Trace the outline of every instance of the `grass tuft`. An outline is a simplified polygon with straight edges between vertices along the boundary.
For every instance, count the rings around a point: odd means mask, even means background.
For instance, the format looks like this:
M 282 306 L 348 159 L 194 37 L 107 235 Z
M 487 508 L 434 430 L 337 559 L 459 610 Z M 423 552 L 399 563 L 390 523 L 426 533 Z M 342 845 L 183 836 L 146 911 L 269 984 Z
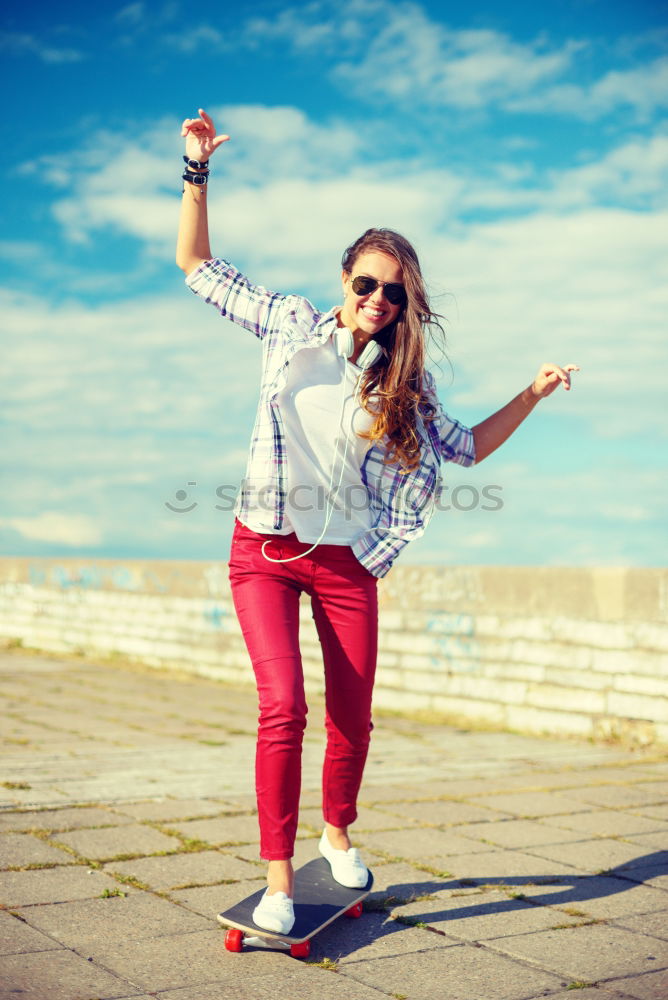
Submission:
M 338 972 L 338 962 L 325 956 L 321 961 L 311 961 L 307 960 L 305 964 L 325 969 L 326 970 L 334 972 Z

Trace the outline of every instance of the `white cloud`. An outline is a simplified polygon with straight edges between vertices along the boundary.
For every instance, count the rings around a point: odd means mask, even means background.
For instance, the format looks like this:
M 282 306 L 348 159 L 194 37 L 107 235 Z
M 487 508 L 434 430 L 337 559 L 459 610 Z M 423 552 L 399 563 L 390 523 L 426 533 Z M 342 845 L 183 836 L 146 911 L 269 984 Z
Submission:
M 218 152 L 213 163 L 210 196 L 212 216 L 218 209 L 227 222 L 226 232 L 234 246 L 258 239 L 254 216 L 263 201 L 266 207 L 269 180 L 283 187 L 273 204 L 280 208 L 283 195 L 287 198 L 278 220 L 271 219 L 276 233 L 300 218 L 310 232 L 308 206 L 299 204 L 302 192 L 310 202 L 309 181 L 317 185 L 324 177 L 347 171 L 361 155 L 361 141 L 354 129 L 337 122 L 315 125 L 301 110 L 291 107 L 241 106 L 210 109 L 220 130 L 230 131 L 233 140 Z M 136 153 L 121 135 L 100 131 L 78 155 L 81 172 L 76 197 L 69 194 L 71 185 L 59 157 L 46 156 L 23 172 L 41 170 L 48 181 L 69 191 L 67 196 L 55 202 L 53 212 L 72 241 L 85 243 L 92 232 L 110 227 L 173 253 L 179 204 L 181 141 L 176 121 L 160 121 L 145 137 L 144 153 Z M 238 222 L 229 223 L 229 211 Z M 240 217 L 239 207 L 242 200 L 245 206 Z M 349 203 L 348 209 L 351 214 L 356 206 Z M 268 245 L 277 243 L 275 235 Z
M 298 51 L 319 50 L 327 50 L 343 37 L 345 40 L 345 32 L 341 35 L 341 24 L 345 19 L 345 9 L 341 7 L 335 15 L 330 7 L 325 3 L 314 2 L 302 4 L 299 8 L 287 7 L 281 10 L 271 18 L 252 16 L 246 20 L 241 29 L 241 39 L 250 49 L 279 41 L 292 45 Z
M 589 469 L 583 461 L 581 433 L 572 425 L 545 439 L 544 452 L 539 458 L 530 443 L 532 435 L 544 431 L 546 417 L 536 410 L 502 450 L 471 470 L 446 465 L 444 472 L 451 496 L 460 491 L 460 508 L 437 510 L 423 539 L 411 545 L 402 560 L 413 564 L 432 563 L 493 565 L 505 560 L 520 565 L 572 566 L 577 565 L 657 565 L 656 554 L 665 542 L 664 510 L 665 472 L 661 469 L 648 469 L 632 455 L 614 460 L 592 456 Z M 485 484 L 495 486 L 494 495 L 502 498 L 502 508 L 483 510 Z M 469 510 L 476 490 L 481 503 Z M 512 538 L 512 558 L 506 556 Z
M 606 154 L 583 165 L 551 174 L 552 188 L 547 200 L 552 207 L 573 209 L 592 204 L 623 204 L 629 207 L 654 208 L 668 207 L 668 135 L 663 134 L 639 136 L 611 150 Z
M 295 107 L 227 106 L 210 109 L 220 130 L 228 131 L 233 139 L 215 154 L 209 196 L 215 233 L 216 218 L 225 219 L 225 246 L 245 254 L 260 245 L 265 252 L 256 256 L 262 264 L 289 256 L 311 259 L 314 219 L 319 227 L 323 261 L 331 248 L 337 255 L 358 228 L 395 216 L 395 226 L 417 232 L 447 225 L 451 232 L 463 213 L 585 210 L 594 205 L 621 205 L 640 210 L 665 206 L 668 175 L 668 135 L 638 135 L 600 156 L 590 153 L 586 163 L 540 174 L 532 163 L 502 156 L 492 163 L 447 165 L 414 159 L 376 160 L 376 133 L 349 119 L 316 123 Z M 71 240 L 86 243 L 92 232 L 110 229 L 136 237 L 153 253 L 172 256 L 178 208 L 178 173 L 181 142 L 177 122 L 165 118 L 146 133 L 142 152 L 135 152 L 126 137 L 109 131 L 97 133 L 77 155 L 80 172 L 76 198 L 71 195 L 68 175 L 59 156 L 44 156 L 32 169 L 69 192 L 56 202 L 53 211 Z M 276 281 L 290 269 L 276 270 Z
M 208 25 L 201 25 L 192 27 L 187 27 L 163 37 L 162 41 L 182 53 L 191 54 L 199 50 L 211 47 L 218 49 L 223 48 L 225 44 L 225 35 L 215 27 Z
M 3 519 L 0 524 L 13 529 L 27 539 L 43 542 L 63 544 L 75 548 L 96 545 L 102 541 L 103 536 L 99 525 L 90 519 L 80 515 L 70 515 L 54 511 L 45 511 L 33 517 L 13 517 Z
M 420 8 L 388 5 L 388 16 L 383 28 L 376 34 L 362 58 L 340 63 L 334 71 L 334 76 L 340 83 L 368 96 L 382 96 L 403 102 L 416 101 L 420 107 L 450 106 L 463 110 L 476 110 L 506 101 L 509 97 L 531 93 L 536 87 L 568 70 L 581 43 L 569 42 L 551 51 L 542 51 L 541 44 L 527 45 L 518 43 L 498 32 L 490 30 L 450 30 L 430 20 Z
M 115 14 L 114 19 L 118 24 L 133 26 L 143 22 L 146 16 L 145 4 L 142 2 L 135 2 L 123 7 Z
M 455 293 L 457 311 L 446 301 L 443 308 L 450 314 L 449 338 L 459 377 L 450 395 L 457 403 L 480 415 L 483 405 L 502 404 L 511 382 L 519 389 L 530 380 L 541 361 L 580 363 L 582 369 L 569 396 L 559 393 L 541 405 L 550 412 L 586 421 L 587 428 L 602 438 L 665 435 L 666 427 L 656 423 L 654 415 L 660 403 L 665 362 L 665 318 L 668 313 L 668 291 L 662 278 L 668 262 L 668 213 L 651 215 L 613 210 L 591 210 L 564 217 L 539 212 L 524 218 L 471 227 L 462 239 L 435 236 L 427 242 L 424 255 L 432 282 Z M 464 368 L 465 386 L 460 380 Z
M 150 435 L 159 431 L 174 433 L 200 432 L 217 412 L 221 390 L 225 392 L 226 406 L 236 406 L 257 385 L 259 356 L 257 340 L 204 308 L 198 315 L 196 301 L 174 267 L 174 296 L 144 297 L 92 308 L 72 302 L 57 307 L 37 296 L 8 292 L 0 293 L 4 338 L 3 358 L 7 369 L 13 373 L 12 381 L 3 387 L 3 400 L 18 423 L 55 434 L 77 428 L 82 435 L 112 431 L 121 443 L 128 429 Z M 230 339 L 234 344 L 234 358 L 244 371 L 226 376 L 225 361 Z M 97 453 L 103 461 L 107 451 Z
M 629 108 L 633 109 L 640 120 L 646 120 L 657 111 L 668 106 L 668 58 L 659 58 L 644 66 L 623 70 L 612 70 L 588 86 L 571 82 L 565 82 L 537 91 L 510 98 L 503 103 L 506 110 L 514 112 L 549 113 L 565 114 L 586 120 L 593 120 L 617 110 Z
M 392 0 L 350 0 L 343 6 L 324 1 L 285 7 L 273 18 L 250 17 L 238 28 L 233 44 L 252 49 L 277 45 L 291 49 L 299 57 L 316 51 L 321 54 L 328 74 L 341 88 L 371 102 L 380 99 L 408 107 L 414 114 L 426 109 L 447 108 L 463 114 L 454 121 L 466 124 L 465 116 L 497 108 L 513 114 L 554 114 L 592 120 L 618 110 L 629 110 L 643 121 L 668 102 L 668 59 L 647 60 L 643 47 L 664 48 L 660 33 L 625 40 L 619 66 L 583 83 L 578 55 L 596 49 L 596 43 L 578 37 L 552 44 L 544 35 L 527 42 L 519 42 L 500 31 L 488 28 L 451 28 L 444 18 L 436 19 L 422 4 Z
M 28 263 L 44 249 L 38 241 L 18 240 L 0 240 L 0 258 L 7 261 Z
M 117 26 L 121 33 L 114 39 L 110 37 L 109 42 L 115 42 L 126 48 L 141 46 L 144 58 L 148 53 L 149 46 L 157 40 L 164 42 L 171 38 L 173 44 L 179 40 L 177 35 L 164 35 L 167 26 L 171 26 L 176 19 L 180 17 L 184 35 L 189 31 L 181 15 L 180 3 L 170 0 L 160 3 L 152 2 L 149 6 L 142 0 L 138 0 L 118 9 L 111 19 L 113 25 Z M 189 18 L 187 24 L 191 23 Z
M 294 106 L 228 105 L 214 110 L 218 127 L 231 135 L 231 142 L 221 150 L 225 176 L 235 183 L 253 184 L 271 179 L 333 176 L 347 170 L 363 153 L 365 146 L 360 130 L 351 122 L 343 123 L 335 119 L 319 123 L 310 118 L 300 109 Z
M 171 529 L 175 546 L 199 544 L 198 553 L 205 555 L 207 532 L 211 551 L 220 556 L 221 513 L 214 508 L 216 486 L 240 482 L 259 384 L 261 350 L 256 338 L 226 322 L 192 296 L 174 267 L 174 295 L 136 298 L 92 307 L 70 301 L 58 306 L 38 295 L 4 292 L 0 298 L 3 321 L 3 365 L 11 377 L 4 380 L 2 449 L 4 528 L 34 541 L 69 547 L 129 548 L 157 553 L 175 550 L 164 534 Z M 198 517 L 176 525 L 165 504 L 189 479 L 198 482 Z M 4 544 L 22 547 L 10 534 Z
M 21 55 L 26 54 L 35 56 L 45 63 L 55 65 L 78 62 L 86 58 L 86 54 L 77 49 L 69 47 L 59 47 L 52 45 L 33 34 L 22 32 L 5 32 L 0 34 L 0 49 L 12 55 Z

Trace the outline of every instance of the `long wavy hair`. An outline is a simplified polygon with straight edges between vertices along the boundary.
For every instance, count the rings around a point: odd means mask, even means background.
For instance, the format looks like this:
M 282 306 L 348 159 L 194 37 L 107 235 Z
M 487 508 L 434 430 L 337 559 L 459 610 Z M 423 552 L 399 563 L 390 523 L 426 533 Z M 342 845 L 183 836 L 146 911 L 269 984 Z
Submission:
M 357 259 L 367 252 L 381 252 L 396 259 L 402 268 L 402 281 L 406 291 L 406 302 L 396 320 L 376 335 L 375 339 L 384 349 L 383 356 L 363 374 L 360 398 L 363 408 L 376 418 L 370 430 L 360 435 L 374 442 L 387 439 L 388 447 L 385 462 L 399 464 L 406 472 L 416 467 L 420 457 L 420 438 L 417 428 L 418 413 L 424 422 L 434 418 L 434 406 L 425 388 L 426 333 L 438 333 L 444 346 L 445 336 L 439 315 L 431 310 L 416 251 L 405 237 L 390 229 L 374 228 L 368 230 L 345 250 L 342 260 L 342 269 L 351 276 Z

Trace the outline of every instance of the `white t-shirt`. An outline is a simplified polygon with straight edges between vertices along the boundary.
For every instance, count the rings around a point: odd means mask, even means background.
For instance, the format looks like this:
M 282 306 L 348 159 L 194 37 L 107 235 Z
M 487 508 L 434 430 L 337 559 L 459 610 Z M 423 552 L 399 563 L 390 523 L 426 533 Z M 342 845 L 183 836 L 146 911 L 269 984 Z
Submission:
M 286 384 L 276 397 L 283 423 L 286 446 L 288 486 L 284 525 L 279 534 L 295 533 L 300 541 L 311 544 L 317 541 L 330 517 L 321 544 L 350 545 L 360 533 L 372 526 L 368 495 L 361 478 L 361 466 L 371 441 L 358 435 L 360 430 L 369 431 L 374 420 L 354 398 L 363 369 L 339 356 L 331 338 L 321 346 L 300 349 L 291 360 Z M 267 528 L 254 527 L 252 514 L 245 521 L 251 529 L 261 531 Z

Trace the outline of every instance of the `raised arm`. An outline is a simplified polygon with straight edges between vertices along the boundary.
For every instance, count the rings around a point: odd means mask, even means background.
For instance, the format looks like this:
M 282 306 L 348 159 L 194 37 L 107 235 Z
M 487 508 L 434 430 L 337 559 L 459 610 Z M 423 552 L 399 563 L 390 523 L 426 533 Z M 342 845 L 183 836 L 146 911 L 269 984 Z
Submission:
M 176 252 L 176 264 L 188 275 L 205 260 L 212 258 L 209 240 L 207 206 L 207 184 L 197 185 L 184 180 L 184 184 Z M 195 119 L 185 119 L 182 126 L 181 135 L 186 138 L 185 153 L 189 159 L 202 163 L 208 161 L 219 146 L 230 139 L 227 134 L 217 135 L 213 121 L 203 109 L 199 109 L 199 117 Z
M 580 370 L 576 364 L 569 364 L 562 367 L 552 364 L 543 364 L 532 384 L 521 392 L 504 407 L 472 428 L 475 443 L 476 465 L 499 447 L 514 431 L 533 409 L 539 400 L 551 394 L 560 383 L 568 391 L 571 384 L 570 372 Z

